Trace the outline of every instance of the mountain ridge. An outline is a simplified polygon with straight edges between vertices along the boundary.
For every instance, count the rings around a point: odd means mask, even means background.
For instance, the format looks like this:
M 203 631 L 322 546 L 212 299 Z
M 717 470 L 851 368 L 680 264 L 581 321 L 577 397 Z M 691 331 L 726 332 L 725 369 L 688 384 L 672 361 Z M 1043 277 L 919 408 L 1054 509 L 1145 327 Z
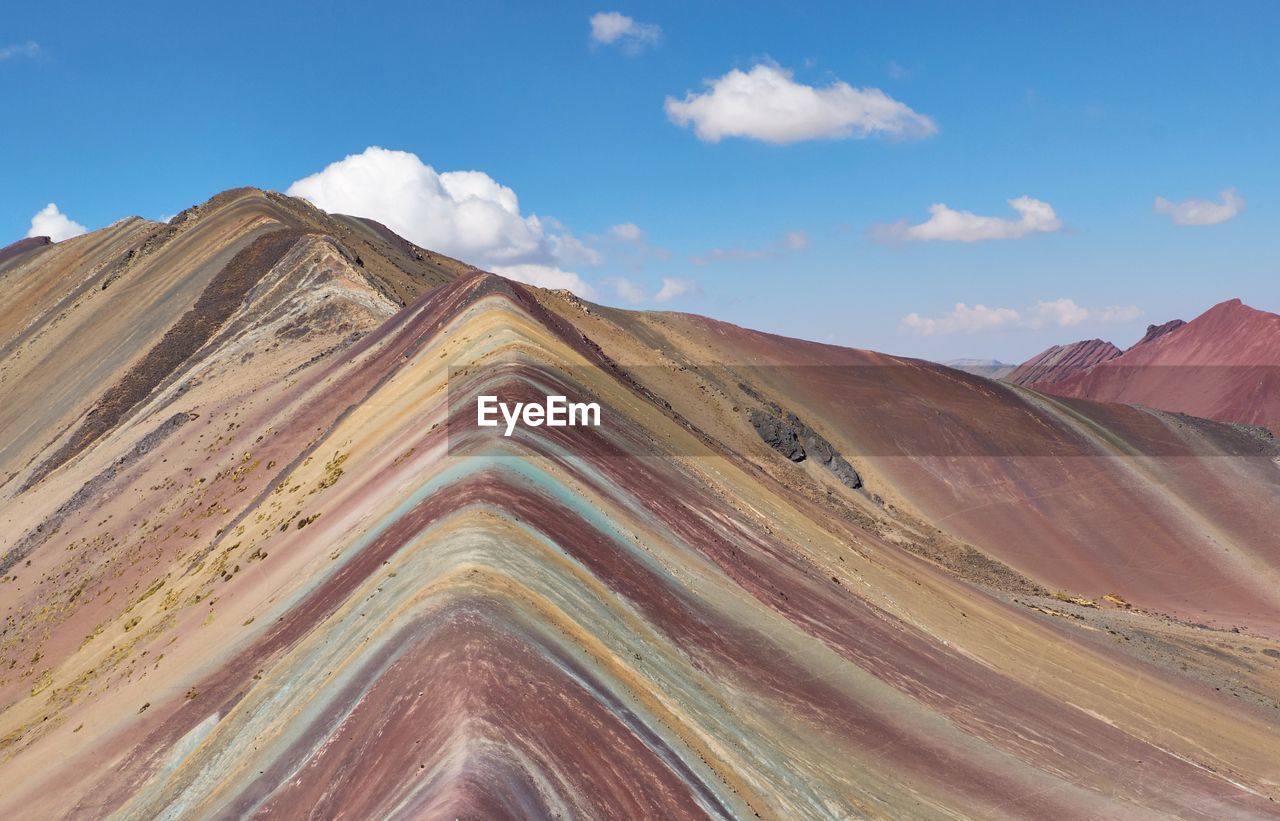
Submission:
M 1112 343 L 1099 339 L 1091 339 L 1063 345 L 1055 345 L 1016 367 L 1005 377 L 1008 382 L 1028 386 L 1045 386 L 1060 382 L 1079 372 L 1086 370 L 1097 364 L 1121 355 L 1121 350 Z

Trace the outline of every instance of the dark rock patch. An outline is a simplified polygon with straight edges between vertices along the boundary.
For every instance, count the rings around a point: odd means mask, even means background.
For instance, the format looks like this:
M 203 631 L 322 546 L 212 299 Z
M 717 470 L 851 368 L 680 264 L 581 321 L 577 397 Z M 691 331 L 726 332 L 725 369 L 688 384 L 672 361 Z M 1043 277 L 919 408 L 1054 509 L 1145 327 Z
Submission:
M 1174 319 L 1160 325 L 1148 325 L 1146 332 L 1140 340 L 1127 350 L 1132 350 L 1140 345 L 1147 343 L 1178 329 L 1187 324 L 1184 320 L 1178 319 Z
M 864 486 L 861 477 L 840 453 L 820 434 L 800 420 L 796 414 L 784 411 L 775 403 L 768 403 L 767 408 L 751 410 L 749 417 L 752 425 L 765 443 L 791 461 L 796 463 L 811 459 L 832 472 L 843 485 L 855 490 Z

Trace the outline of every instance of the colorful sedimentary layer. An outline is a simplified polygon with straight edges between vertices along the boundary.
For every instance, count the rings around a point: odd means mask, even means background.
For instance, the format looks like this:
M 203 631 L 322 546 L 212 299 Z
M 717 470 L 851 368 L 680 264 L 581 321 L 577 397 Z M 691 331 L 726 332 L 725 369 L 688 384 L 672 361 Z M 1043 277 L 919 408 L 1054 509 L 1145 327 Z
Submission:
M 931 364 L 774 337 L 687 315 L 621 312 L 510 282 L 416 248 L 370 222 L 324 214 L 285 197 L 245 189 L 224 194 L 166 226 L 130 219 L 0 269 L 0 530 L 5 621 L 0 636 L 0 817 L 221 817 L 280 813 L 321 817 L 715 817 L 1272 816 L 1280 796 L 1280 548 L 1269 521 L 1280 500 L 1280 450 L 1248 430 L 1146 410 L 1050 397 Z M 603 407 L 599 428 L 519 428 L 511 438 L 474 425 L 475 395 L 532 399 L 552 393 L 591 398 Z M 752 411 L 799 419 L 830 460 L 791 461 L 760 438 Z M 861 487 L 832 471 L 836 455 L 856 468 Z

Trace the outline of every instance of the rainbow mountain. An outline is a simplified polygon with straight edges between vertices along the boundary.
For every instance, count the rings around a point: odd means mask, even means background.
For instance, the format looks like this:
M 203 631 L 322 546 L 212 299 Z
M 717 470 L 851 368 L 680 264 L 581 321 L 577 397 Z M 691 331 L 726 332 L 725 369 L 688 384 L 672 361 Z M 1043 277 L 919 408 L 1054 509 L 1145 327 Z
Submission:
M 930 363 L 772 336 L 693 315 L 621 311 L 506 280 L 415 246 L 369 220 L 328 214 L 280 194 L 237 188 L 162 224 L 134 218 L 59 244 L 30 243 L 0 256 L 0 768 L 0 817 L 580 817 L 749 818 L 1145 816 L 1262 817 L 1280 814 L 1280 450 L 1263 430 L 1137 407 L 1046 395 Z M 604 411 L 601 427 L 520 429 L 510 438 L 474 425 L 476 396 L 590 396 Z

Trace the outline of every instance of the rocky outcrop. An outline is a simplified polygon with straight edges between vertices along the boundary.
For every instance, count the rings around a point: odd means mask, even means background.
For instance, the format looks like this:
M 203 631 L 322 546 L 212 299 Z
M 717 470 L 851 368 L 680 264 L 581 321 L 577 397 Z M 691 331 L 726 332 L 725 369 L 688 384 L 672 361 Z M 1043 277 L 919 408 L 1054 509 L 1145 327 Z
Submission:
M 1136 343 L 1128 349 L 1130 351 L 1139 346 L 1150 342 L 1182 327 L 1187 324 L 1184 320 L 1178 319 L 1174 319 L 1159 325 L 1149 325 L 1143 337 Z
M 1019 366 L 1006 377 L 1007 381 L 1021 385 L 1050 385 L 1067 379 L 1096 365 L 1121 355 L 1122 351 L 1112 343 L 1097 339 L 1063 345 L 1053 346 Z
M 830 470 L 842 484 L 851 489 L 860 489 L 863 484 L 860 475 L 835 449 L 827 440 L 799 419 L 796 414 L 784 411 L 775 403 L 768 403 L 767 409 L 753 409 L 750 413 L 751 423 L 764 442 L 791 461 L 798 463 L 811 458 L 818 464 Z

